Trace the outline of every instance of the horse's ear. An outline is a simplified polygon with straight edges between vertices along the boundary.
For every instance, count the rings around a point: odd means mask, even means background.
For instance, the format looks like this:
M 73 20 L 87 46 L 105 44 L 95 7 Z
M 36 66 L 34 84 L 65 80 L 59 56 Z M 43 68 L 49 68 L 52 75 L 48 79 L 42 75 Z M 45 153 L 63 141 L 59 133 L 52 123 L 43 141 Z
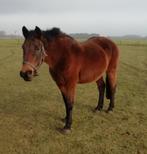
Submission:
M 35 27 L 35 31 L 38 37 L 40 38 L 41 37 L 41 33 L 42 33 L 40 28 L 37 26 Z
M 22 30 L 23 34 L 26 39 L 29 33 L 29 30 L 24 26 L 23 25 Z

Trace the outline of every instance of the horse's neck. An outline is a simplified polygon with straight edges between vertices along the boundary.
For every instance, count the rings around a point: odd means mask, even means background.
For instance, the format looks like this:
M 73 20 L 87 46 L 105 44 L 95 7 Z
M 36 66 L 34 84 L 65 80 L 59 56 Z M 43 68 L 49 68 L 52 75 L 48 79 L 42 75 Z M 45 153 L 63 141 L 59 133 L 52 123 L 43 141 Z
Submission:
M 68 48 L 65 42 L 67 41 L 66 38 L 61 38 L 57 40 L 56 39 L 51 42 L 46 40 L 44 42 L 44 46 L 46 51 L 47 57 L 46 56 L 45 61 L 49 66 L 50 68 L 55 66 L 59 61 L 63 59 L 63 55 L 64 56 L 67 54 L 68 50 Z

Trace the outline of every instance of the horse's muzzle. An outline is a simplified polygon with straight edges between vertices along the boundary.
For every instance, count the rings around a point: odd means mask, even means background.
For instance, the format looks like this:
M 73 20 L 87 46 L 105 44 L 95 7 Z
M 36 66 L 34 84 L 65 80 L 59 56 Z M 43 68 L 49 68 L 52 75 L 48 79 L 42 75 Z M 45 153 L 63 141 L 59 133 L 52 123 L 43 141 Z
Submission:
M 31 81 L 33 77 L 33 72 L 31 71 L 24 72 L 20 71 L 20 76 L 26 81 Z

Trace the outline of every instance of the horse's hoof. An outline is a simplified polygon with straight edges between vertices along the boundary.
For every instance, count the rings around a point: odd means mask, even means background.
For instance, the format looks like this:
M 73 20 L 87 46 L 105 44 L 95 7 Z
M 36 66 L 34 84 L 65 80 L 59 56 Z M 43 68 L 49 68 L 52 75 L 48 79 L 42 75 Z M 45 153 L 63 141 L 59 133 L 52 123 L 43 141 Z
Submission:
M 71 129 L 67 128 L 63 128 L 61 132 L 64 134 L 70 134 L 71 133 Z
M 105 112 L 111 114 L 113 113 L 113 110 L 111 109 L 109 109 Z
M 102 111 L 102 108 L 100 108 L 96 107 L 94 110 L 95 113 L 98 113 Z

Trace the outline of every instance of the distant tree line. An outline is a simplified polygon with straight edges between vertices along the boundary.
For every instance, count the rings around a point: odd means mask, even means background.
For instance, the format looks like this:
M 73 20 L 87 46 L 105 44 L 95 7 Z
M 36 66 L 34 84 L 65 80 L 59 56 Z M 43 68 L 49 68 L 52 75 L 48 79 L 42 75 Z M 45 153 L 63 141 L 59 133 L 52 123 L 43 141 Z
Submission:
M 80 39 L 84 40 L 88 38 L 97 36 L 101 36 L 100 34 L 92 33 L 73 33 L 69 34 L 70 36 L 75 38 L 76 39 Z M 122 39 L 125 40 L 127 39 L 132 40 L 136 40 L 136 39 L 138 40 L 143 39 L 147 39 L 147 36 L 143 37 L 138 35 L 125 35 L 123 36 L 108 36 L 108 37 L 113 39 L 122 40 Z M 6 34 L 6 32 L 2 30 L 0 30 L 0 39 L 15 39 L 20 38 L 18 39 L 24 38 L 20 35 L 12 34 L 7 35 L 9 34 Z
M 0 37 L 2 37 L 6 35 L 5 31 L 0 31 Z
M 21 36 L 13 34 L 11 34 L 7 35 L 5 31 L 0 30 L 0 39 L 14 39 L 21 38 Z

